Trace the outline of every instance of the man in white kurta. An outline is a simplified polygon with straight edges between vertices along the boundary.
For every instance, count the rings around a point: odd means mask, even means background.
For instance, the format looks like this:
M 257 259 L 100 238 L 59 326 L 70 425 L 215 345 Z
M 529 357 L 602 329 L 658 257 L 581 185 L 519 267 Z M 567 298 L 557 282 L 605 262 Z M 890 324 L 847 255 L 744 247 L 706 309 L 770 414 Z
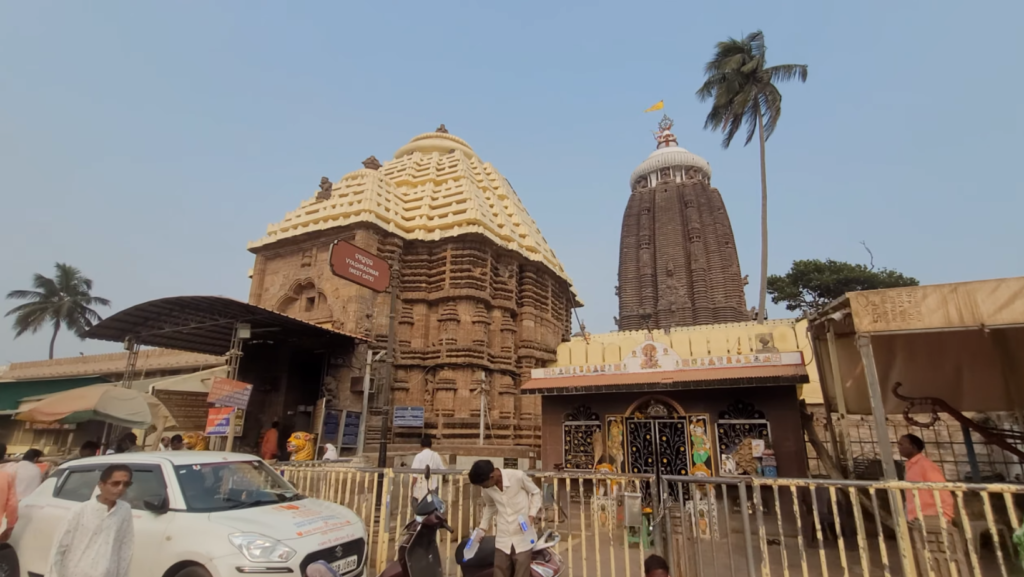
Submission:
M 494 577 L 529 577 L 532 550 L 537 538 L 535 523 L 536 516 L 542 505 L 542 492 L 524 472 L 512 469 L 497 469 L 489 460 L 480 460 L 473 465 L 469 473 L 469 482 L 482 488 L 482 496 L 485 507 L 479 528 L 485 532 L 490 528 L 491 522 L 495 522 L 495 550 Z M 526 523 L 525 531 L 521 523 Z
M 424 475 L 416 475 L 412 480 L 411 501 L 413 509 L 425 497 L 428 492 L 436 492 L 439 486 L 438 481 L 441 475 L 435 476 L 433 472 L 444 470 L 445 466 L 444 461 L 438 453 L 432 450 L 432 437 L 424 436 L 421 440 L 422 451 L 414 457 L 411 468 L 415 470 L 423 470 L 429 467 L 432 474 L 429 485 Z
M 134 532 L 131 507 L 120 499 L 131 485 L 132 470 L 124 465 L 111 465 L 100 474 L 99 495 L 73 508 L 57 535 L 51 556 L 51 565 L 46 577 L 128 577 L 134 541 Z

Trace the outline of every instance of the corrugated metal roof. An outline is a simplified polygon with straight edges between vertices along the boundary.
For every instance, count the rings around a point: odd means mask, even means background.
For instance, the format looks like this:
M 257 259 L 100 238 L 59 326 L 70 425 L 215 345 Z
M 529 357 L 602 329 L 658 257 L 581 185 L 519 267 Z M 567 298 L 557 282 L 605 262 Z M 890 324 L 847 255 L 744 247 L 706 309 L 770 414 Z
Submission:
M 792 384 L 803 384 L 810 381 L 804 366 L 798 365 L 748 367 L 626 373 L 578 375 L 559 377 L 531 379 L 522 386 L 522 393 L 544 395 L 589 393 L 598 392 L 669 390 L 677 389 L 716 388 Z
M 225 297 L 211 296 L 181 296 L 153 300 L 134 306 L 110 316 L 88 330 L 84 336 L 92 339 L 121 342 L 131 336 L 141 345 L 224 356 L 229 351 L 235 323 L 240 322 L 251 324 L 254 338 L 261 338 L 261 330 L 275 341 L 299 340 L 313 338 L 329 339 L 338 338 L 366 341 L 366 337 L 345 333 L 313 324 L 257 306 Z

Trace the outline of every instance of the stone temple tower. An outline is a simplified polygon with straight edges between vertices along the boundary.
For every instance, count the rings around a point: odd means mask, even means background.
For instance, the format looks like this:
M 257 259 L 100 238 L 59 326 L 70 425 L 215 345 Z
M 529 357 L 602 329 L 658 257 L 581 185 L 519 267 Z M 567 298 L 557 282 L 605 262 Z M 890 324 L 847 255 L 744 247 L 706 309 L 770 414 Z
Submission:
M 389 293 L 376 293 L 331 274 L 328 263 L 331 243 L 343 239 L 388 261 L 397 300 L 394 373 L 390 391 L 392 406 L 422 406 L 425 410 L 425 428 L 394 431 L 394 443 L 416 442 L 424 431 L 449 444 L 477 444 L 481 419 L 481 394 L 486 397 L 487 444 L 538 447 L 540 442 L 539 397 L 520 395 L 520 387 L 534 369 L 555 361 L 558 344 L 569 339 L 571 308 L 580 304 L 564 269 L 510 184 L 492 164 L 481 159 L 467 142 L 451 134 L 443 126 L 414 138 L 383 163 L 372 157 L 336 182 L 323 178 L 318 195 L 306 199 L 282 221 L 269 226 L 266 236 L 248 246 L 256 256 L 249 302 L 311 322 L 369 338 L 373 349 L 383 349 L 389 340 Z M 361 382 L 363 352 L 355 354 L 355 367 L 345 359 L 332 359 L 325 371 L 324 390 L 330 389 L 337 408 L 359 410 L 362 393 L 351 388 Z M 381 408 L 371 407 L 367 436 L 368 444 L 379 440 Z
M 620 330 L 665 329 L 673 327 L 747 321 L 751 318 L 746 309 L 744 291 L 745 279 L 741 276 L 733 232 L 725 206 L 718 190 L 710 186 L 711 168 L 706 160 L 678 146 L 676 138 L 671 131 L 672 120 L 664 116 L 656 133 L 657 149 L 631 174 L 631 193 L 623 219 L 620 247 L 617 325 Z

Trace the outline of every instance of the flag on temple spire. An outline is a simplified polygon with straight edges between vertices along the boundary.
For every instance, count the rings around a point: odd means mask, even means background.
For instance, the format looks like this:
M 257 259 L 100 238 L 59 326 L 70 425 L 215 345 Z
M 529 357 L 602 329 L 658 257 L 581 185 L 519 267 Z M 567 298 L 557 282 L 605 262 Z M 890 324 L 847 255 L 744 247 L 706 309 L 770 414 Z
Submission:
M 662 110 L 664 107 L 664 101 L 662 100 L 650 107 L 644 111 L 645 113 L 655 111 Z

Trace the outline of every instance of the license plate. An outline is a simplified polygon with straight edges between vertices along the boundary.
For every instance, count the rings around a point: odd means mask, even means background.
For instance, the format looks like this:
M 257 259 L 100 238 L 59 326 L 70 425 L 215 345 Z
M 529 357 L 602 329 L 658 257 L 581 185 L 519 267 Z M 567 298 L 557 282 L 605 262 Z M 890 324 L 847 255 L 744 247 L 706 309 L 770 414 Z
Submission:
M 352 571 L 358 568 L 358 556 L 351 556 L 330 564 L 332 568 L 340 573 Z

